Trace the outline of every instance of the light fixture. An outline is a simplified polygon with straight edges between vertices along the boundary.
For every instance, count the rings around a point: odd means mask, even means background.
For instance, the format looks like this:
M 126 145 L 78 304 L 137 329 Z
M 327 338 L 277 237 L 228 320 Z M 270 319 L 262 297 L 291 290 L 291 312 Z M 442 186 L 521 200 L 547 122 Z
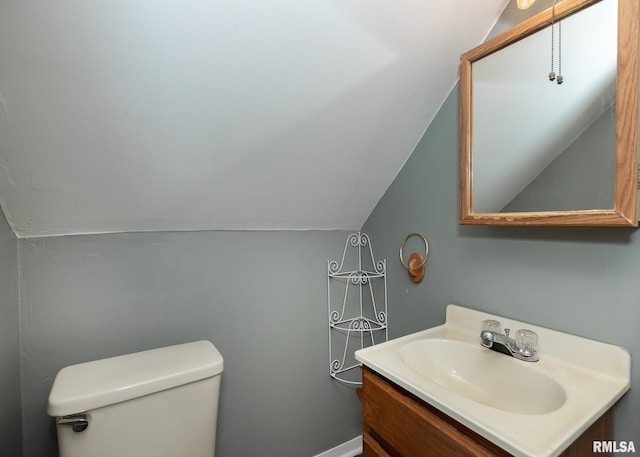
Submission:
M 526 9 L 530 7 L 536 0 L 516 0 L 517 6 L 520 9 Z

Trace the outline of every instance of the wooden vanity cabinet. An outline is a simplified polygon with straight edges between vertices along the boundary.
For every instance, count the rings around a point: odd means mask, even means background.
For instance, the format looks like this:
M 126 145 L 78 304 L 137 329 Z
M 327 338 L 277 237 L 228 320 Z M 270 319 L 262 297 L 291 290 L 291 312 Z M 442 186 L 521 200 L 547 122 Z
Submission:
M 510 454 L 435 408 L 363 366 L 363 385 L 359 393 L 363 404 L 363 457 L 471 457 L 510 456 Z M 594 440 L 612 440 L 612 410 L 610 409 L 560 456 L 565 457 L 584 457 L 592 454 L 592 444 Z M 606 455 L 599 452 L 598 456 Z

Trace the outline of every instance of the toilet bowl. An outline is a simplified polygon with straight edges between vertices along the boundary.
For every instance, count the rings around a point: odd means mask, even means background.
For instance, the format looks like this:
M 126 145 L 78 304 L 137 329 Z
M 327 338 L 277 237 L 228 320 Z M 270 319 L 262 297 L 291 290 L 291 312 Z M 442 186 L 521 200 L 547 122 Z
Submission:
M 214 457 L 220 380 L 223 367 L 223 358 L 211 342 L 198 341 L 74 365 L 61 369 L 55 379 L 50 393 L 47 412 L 56 419 L 59 453 L 60 457 L 174 457 L 178 456 Z

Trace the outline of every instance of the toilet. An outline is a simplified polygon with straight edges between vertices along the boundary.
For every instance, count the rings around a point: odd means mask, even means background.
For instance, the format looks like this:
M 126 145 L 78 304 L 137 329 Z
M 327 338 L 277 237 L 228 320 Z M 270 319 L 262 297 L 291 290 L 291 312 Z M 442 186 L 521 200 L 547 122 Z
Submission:
M 223 358 L 210 341 L 198 341 L 190 343 L 172 346 L 69 366 L 60 370 L 55 379 L 49 397 L 47 413 L 56 419 L 59 457 L 179 457 L 214 457 L 220 380 L 223 369 Z

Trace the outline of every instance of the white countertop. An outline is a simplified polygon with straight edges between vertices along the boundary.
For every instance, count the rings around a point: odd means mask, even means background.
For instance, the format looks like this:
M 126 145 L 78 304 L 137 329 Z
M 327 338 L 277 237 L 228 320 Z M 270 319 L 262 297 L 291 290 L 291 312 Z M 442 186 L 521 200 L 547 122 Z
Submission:
M 446 324 L 356 351 L 355 355 L 357 360 L 507 451 L 516 456 L 539 457 L 556 457 L 630 389 L 630 355 L 624 348 L 469 309 L 455 305 L 447 305 Z M 409 343 L 427 339 L 450 340 L 480 346 L 480 326 L 483 319 L 494 319 L 500 321 L 505 329 L 529 328 L 539 335 L 538 353 L 540 360 L 536 362 L 513 361 L 554 379 L 566 393 L 566 400 L 558 409 L 541 414 L 523 414 L 492 407 L 450 390 L 409 366 L 401 357 L 400 350 Z M 484 348 L 496 357 L 511 357 Z

